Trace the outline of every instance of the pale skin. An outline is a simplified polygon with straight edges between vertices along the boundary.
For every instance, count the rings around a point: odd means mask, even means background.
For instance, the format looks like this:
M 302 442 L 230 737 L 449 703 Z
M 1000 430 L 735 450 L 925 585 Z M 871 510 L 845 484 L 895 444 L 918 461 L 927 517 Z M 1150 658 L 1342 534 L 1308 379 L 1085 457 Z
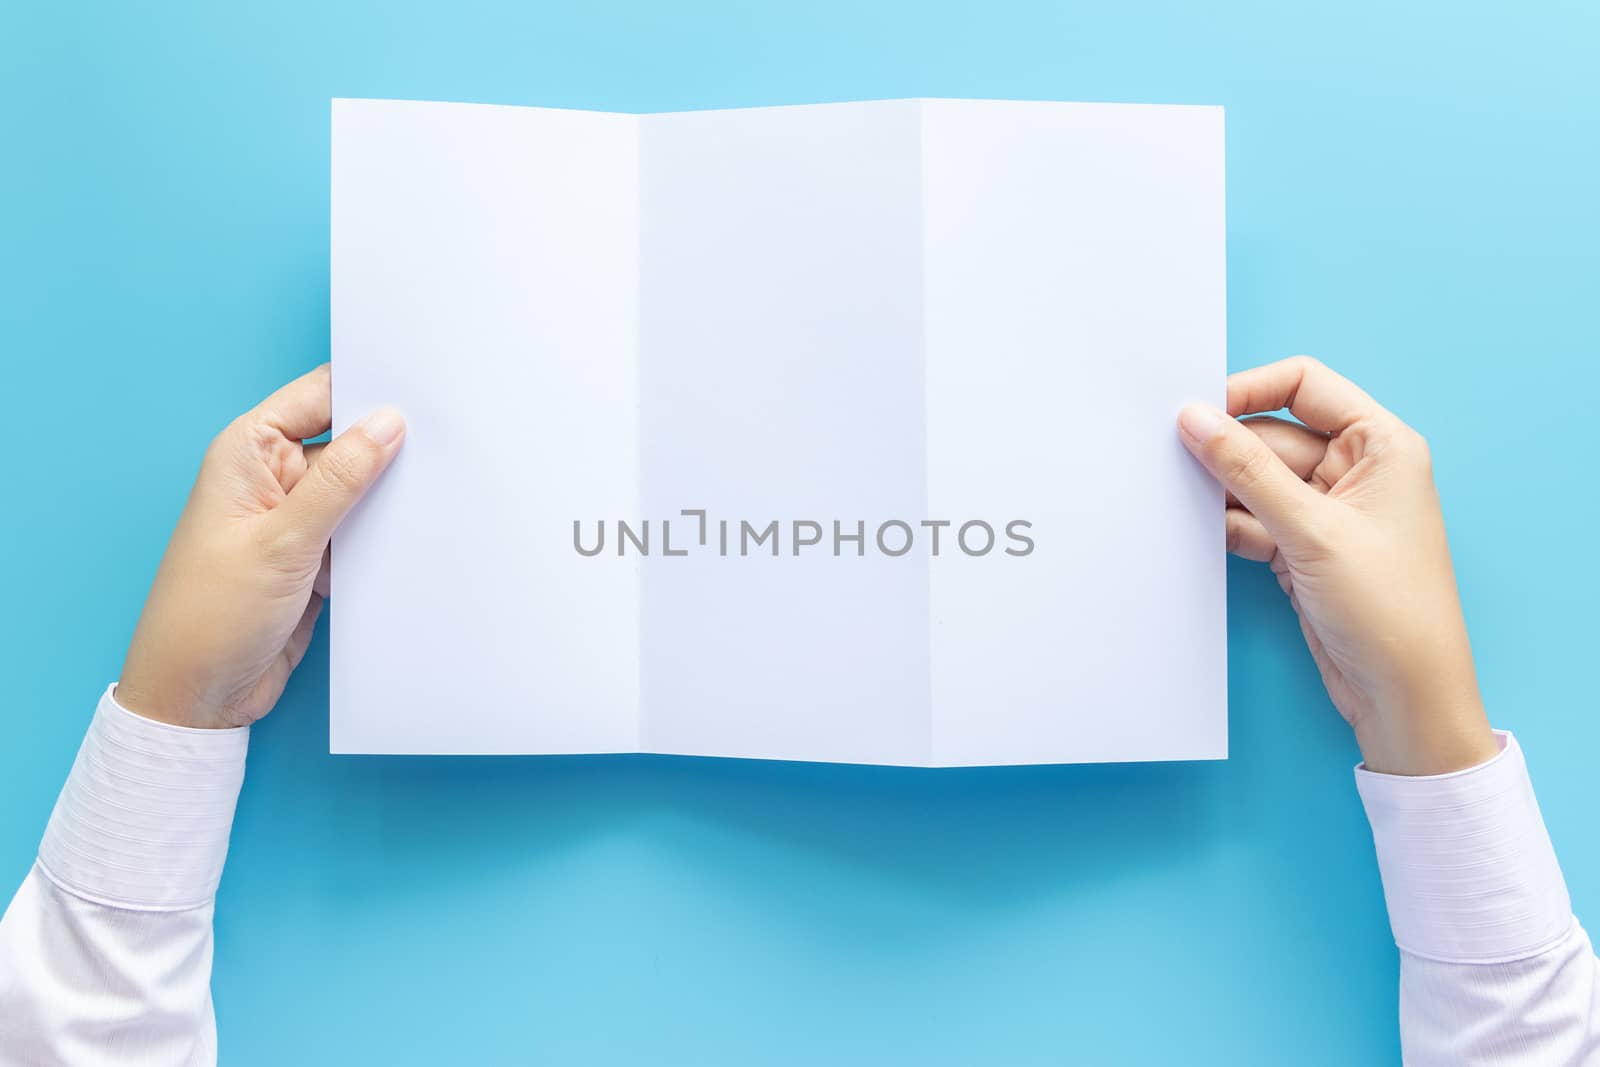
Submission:
M 1186 407 L 1178 416 L 1179 438 L 1227 490 L 1228 548 L 1242 557 L 1269 564 L 1293 606 L 1332 701 L 1352 727 L 1369 770 L 1402 775 L 1439 774 L 1479 764 L 1498 752 L 1479 693 L 1426 444 L 1418 434 L 1348 381 L 1312 359 L 1299 356 L 1231 376 L 1226 413 L 1199 404 Z M 329 371 L 325 365 L 282 388 L 229 426 L 211 444 L 141 615 L 116 692 L 118 702 L 139 715 L 190 728 L 246 726 L 269 713 L 308 646 L 327 590 L 328 542 L 337 525 L 381 475 L 404 441 L 404 422 L 391 408 L 372 412 L 325 446 L 302 444 L 330 427 Z M 1300 421 L 1242 417 L 1286 408 Z
M 196 729 L 249 726 L 270 712 L 307 649 L 327 592 L 329 540 L 336 526 L 375 482 L 399 450 L 405 429 L 402 417 L 389 408 L 372 412 L 324 446 L 302 443 L 330 429 L 331 421 L 330 371 L 325 365 L 286 385 L 229 425 L 211 443 L 141 614 L 114 696 L 123 707 L 150 718 Z
M 1426 441 L 1348 380 L 1311 358 L 1297 357 L 1230 376 L 1226 412 L 1196 404 L 1179 413 L 1180 439 L 1228 491 L 1227 539 L 1230 552 L 1269 564 L 1299 617 L 1301 629 L 1333 704 L 1352 727 L 1369 770 L 1407 776 L 1445 773 L 1482 763 L 1499 751 L 1480 697 Z M 1288 408 L 1300 423 L 1270 417 L 1238 418 Z

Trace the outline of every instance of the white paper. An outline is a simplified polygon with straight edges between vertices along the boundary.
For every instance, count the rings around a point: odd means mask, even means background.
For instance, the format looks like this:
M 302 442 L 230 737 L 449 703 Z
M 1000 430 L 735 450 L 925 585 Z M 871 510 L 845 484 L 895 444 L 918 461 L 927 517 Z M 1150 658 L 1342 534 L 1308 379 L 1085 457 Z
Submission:
M 512 107 L 339 99 L 334 105 L 332 257 L 334 396 L 337 429 L 379 403 L 400 407 L 410 426 L 401 457 L 335 538 L 332 621 L 332 749 L 337 752 L 436 753 L 650 752 L 919 765 L 1221 758 L 1226 754 L 1225 592 L 1220 493 L 1175 440 L 1174 413 L 1187 400 L 1221 401 L 1225 363 L 1223 126 L 1220 108 L 918 100 L 634 116 Z M 962 551 L 957 529 L 982 520 L 996 533 L 983 555 Z M 904 523 L 914 547 L 892 556 L 876 541 L 882 524 Z M 617 520 L 650 529 L 649 552 L 617 547 Z M 778 533 L 741 555 L 741 521 L 757 534 L 776 520 Z M 580 555 L 573 535 L 591 547 L 601 519 L 608 538 L 600 556 Z

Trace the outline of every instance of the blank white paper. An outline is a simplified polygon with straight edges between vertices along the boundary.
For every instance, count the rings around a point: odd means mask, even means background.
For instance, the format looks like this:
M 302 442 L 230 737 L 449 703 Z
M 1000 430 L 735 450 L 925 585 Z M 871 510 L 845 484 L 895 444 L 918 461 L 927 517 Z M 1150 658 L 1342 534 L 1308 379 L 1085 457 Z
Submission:
M 933 762 L 941 764 L 1061 762 L 1222 757 L 1226 754 L 1225 550 L 1218 490 L 1185 453 L 1174 431 L 1175 411 L 1193 399 L 1221 403 L 1225 377 L 1223 112 L 1213 108 L 941 100 L 923 104 L 927 436 L 930 510 L 942 515 L 990 515 L 1021 510 L 1034 520 L 1038 550 L 1012 568 L 957 554 L 931 560 Z
M 335 538 L 332 621 L 332 750 L 345 752 L 538 753 L 633 751 L 923 765 L 1216 758 L 1226 755 L 1224 572 L 1220 494 L 1177 444 L 1172 419 L 1186 400 L 1221 400 L 1225 355 L 1222 113 L 1215 108 L 918 100 L 635 116 L 496 106 L 343 100 L 334 102 L 332 265 L 335 421 L 339 429 L 381 402 L 401 408 L 410 426 L 402 456 Z M 1030 553 L 966 555 L 954 541 L 958 526 L 1026 519 Z M 576 552 L 572 522 L 592 532 L 600 519 L 650 525 L 649 552 Z M 902 519 L 920 540 L 902 556 L 879 551 L 873 528 Z M 780 523 L 778 540 L 741 552 L 739 521 Z M 830 550 L 832 523 L 865 525 L 867 550 Z M 793 546 L 792 524 L 804 520 L 826 530 L 821 546 Z
M 340 427 L 381 403 L 398 406 L 409 421 L 407 445 L 377 490 L 344 522 L 334 547 L 338 612 L 330 612 L 331 738 L 333 751 L 474 753 L 623 751 L 639 747 L 639 590 L 636 567 L 574 567 L 569 531 L 549 513 L 628 516 L 638 512 L 638 137 L 635 117 L 540 109 L 336 100 L 332 160 L 332 334 L 335 419 Z

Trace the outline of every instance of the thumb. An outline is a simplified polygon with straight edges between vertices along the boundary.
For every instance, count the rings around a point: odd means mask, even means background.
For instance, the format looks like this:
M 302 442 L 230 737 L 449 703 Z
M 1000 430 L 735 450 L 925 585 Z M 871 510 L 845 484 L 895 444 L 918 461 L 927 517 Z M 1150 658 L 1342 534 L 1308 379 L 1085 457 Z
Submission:
M 1202 404 L 1189 404 L 1181 410 L 1178 420 L 1180 436 L 1185 446 L 1230 493 L 1261 522 L 1271 536 L 1281 544 L 1303 531 L 1311 512 L 1321 505 L 1323 499 L 1291 470 L 1258 435 L 1218 409 Z
M 299 537 L 321 549 L 329 540 L 338 524 L 378 479 L 398 451 L 405 433 L 405 422 L 398 411 L 385 407 L 368 414 L 331 441 L 322 449 L 314 464 L 296 484 L 278 510 Z

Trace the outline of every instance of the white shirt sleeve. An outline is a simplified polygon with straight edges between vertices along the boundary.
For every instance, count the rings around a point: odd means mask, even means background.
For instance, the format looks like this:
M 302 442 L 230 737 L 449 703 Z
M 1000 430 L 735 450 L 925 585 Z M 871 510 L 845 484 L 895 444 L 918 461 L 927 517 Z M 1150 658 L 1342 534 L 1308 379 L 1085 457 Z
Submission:
M 222 871 L 248 744 L 248 730 L 190 730 L 152 722 L 118 707 L 109 688 L 103 696 L 42 840 L 38 860 L 0 922 L 0 1065 L 73 1065 L 77 1067 L 215 1065 L 216 1039 L 210 992 L 213 899 Z M 1600 963 L 1571 912 L 1567 892 L 1515 738 L 1502 734 L 1502 753 L 1481 766 L 1441 777 L 1407 778 L 1356 770 L 1358 788 L 1371 822 L 1393 931 L 1401 953 L 1401 1037 L 1406 1062 L 1411 1064 L 1600 1065 Z
M 1401 954 L 1400 1025 L 1404 1062 L 1415 1065 L 1538 1065 L 1544 1067 L 1600 1064 L 1600 968 L 1587 935 L 1572 914 L 1567 890 L 1535 798 L 1522 752 L 1511 734 L 1500 734 L 1502 752 L 1482 765 L 1452 774 L 1411 778 L 1356 770 L 1357 784 L 1372 827 L 1392 929 Z
M 210 990 L 213 900 L 222 871 L 248 744 L 248 730 L 194 730 L 157 723 L 120 708 L 109 689 L 102 698 L 41 842 L 38 860 L 0 921 L 0 1065 L 212 1067 L 216 1062 L 216 1037 Z

